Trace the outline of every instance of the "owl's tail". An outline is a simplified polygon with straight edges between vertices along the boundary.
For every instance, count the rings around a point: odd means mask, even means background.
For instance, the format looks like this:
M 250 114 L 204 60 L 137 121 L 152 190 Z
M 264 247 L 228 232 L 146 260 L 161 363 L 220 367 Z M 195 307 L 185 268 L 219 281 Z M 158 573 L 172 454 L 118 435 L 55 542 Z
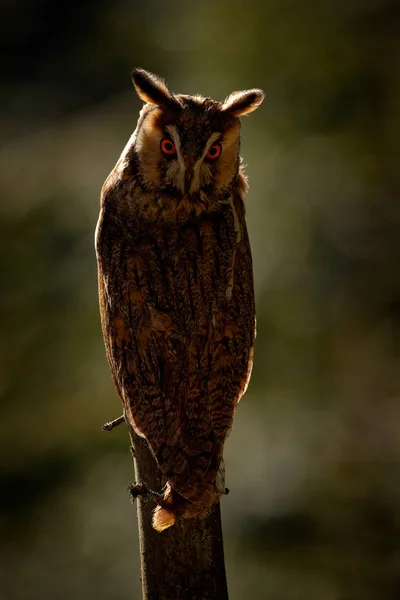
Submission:
M 155 529 L 160 532 L 175 524 L 176 521 L 181 518 L 205 518 L 210 512 L 213 506 L 218 502 L 221 495 L 225 493 L 224 462 L 222 458 L 217 475 L 217 478 L 212 488 L 200 489 L 198 497 L 192 501 L 187 500 L 167 483 L 163 499 L 161 501 L 154 511 L 153 516 L 152 524 Z

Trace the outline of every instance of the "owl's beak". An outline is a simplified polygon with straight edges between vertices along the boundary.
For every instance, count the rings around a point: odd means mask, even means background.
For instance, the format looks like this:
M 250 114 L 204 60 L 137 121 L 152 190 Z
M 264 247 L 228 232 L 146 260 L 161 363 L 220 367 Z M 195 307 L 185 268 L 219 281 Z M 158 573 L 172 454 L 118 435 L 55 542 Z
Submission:
M 194 171 L 193 167 L 189 166 L 187 166 L 185 171 L 184 184 L 184 190 L 186 194 L 189 193 L 193 177 Z

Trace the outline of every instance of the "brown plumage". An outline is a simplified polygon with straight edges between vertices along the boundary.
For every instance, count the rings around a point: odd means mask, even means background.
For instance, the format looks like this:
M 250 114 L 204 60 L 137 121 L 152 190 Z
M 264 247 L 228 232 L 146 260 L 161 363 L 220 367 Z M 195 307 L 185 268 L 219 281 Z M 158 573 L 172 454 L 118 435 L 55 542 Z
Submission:
M 135 131 L 102 189 L 100 215 L 96 231 L 96 249 L 98 262 L 100 310 L 106 352 L 115 384 L 124 405 L 125 417 L 139 435 L 145 437 L 166 481 L 164 499 L 155 510 L 153 526 L 162 531 L 180 517 L 204 517 L 224 492 L 223 445 L 232 424 L 235 409 L 248 384 L 252 366 L 255 319 L 252 261 L 245 220 L 244 197 L 248 186 L 240 165 L 240 117 L 256 109 L 265 97 L 260 89 L 233 93 L 222 104 L 208 98 L 172 94 L 160 78 L 137 68 L 132 75 L 137 94 L 145 102 Z

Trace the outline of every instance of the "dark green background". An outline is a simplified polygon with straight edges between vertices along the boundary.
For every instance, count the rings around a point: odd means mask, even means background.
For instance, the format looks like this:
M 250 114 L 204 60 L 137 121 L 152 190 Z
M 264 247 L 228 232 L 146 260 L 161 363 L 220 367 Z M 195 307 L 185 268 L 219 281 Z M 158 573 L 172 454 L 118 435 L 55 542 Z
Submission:
M 136 517 L 124 487 L 133 476 L 126 431 L 100 432 L 102 423 L 121 414 L 105 358 L 99 322 L 93 242 L 101 186 L 135 126 L 141 104 L 133 92 L 129 73 L 136 65 L 163 75 L 175 92 L 205 94 L 221 100 L 233 90 L 260 86 L 267 94 L 261 109 L 243 121 L 242 152 L 251 184 L 247 200 L 247 219 L 253 249 L 258 317 L 256 360 L 251 385 L 239 408 L 226 449 L 227 484 L 232 493 L 222 501 L 230 600 L 397 600 L 400 596 L 400 268 L 399 140 L 400 130 L 400 3 L 381 0 L 309 0 L 137 2 L 5 0 L 1 7 L 0 182 L 1 315 L 0 330 L 0 481 L 1 485 L 0 600 L 140 598 Z

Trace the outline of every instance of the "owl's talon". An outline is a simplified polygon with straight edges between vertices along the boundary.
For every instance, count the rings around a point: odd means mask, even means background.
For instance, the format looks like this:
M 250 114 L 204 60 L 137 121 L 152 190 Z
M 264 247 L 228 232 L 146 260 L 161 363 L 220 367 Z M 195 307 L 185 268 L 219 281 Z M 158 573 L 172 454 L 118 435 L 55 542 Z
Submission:
M 150 497 L 160 499 L 162 495 L 148 488 L 146 484 L 142 483 L 134 483 L 132 482 L 128 484 L 127 489 L 131 497 L 131 502 L 133 503 L 139 497 L 146 499 Z
M 102 430 L 105 431 L 110 431 L 125 421 L 125 419 L 123 415 L 109 422 L 107 422 L 102 426 Z

